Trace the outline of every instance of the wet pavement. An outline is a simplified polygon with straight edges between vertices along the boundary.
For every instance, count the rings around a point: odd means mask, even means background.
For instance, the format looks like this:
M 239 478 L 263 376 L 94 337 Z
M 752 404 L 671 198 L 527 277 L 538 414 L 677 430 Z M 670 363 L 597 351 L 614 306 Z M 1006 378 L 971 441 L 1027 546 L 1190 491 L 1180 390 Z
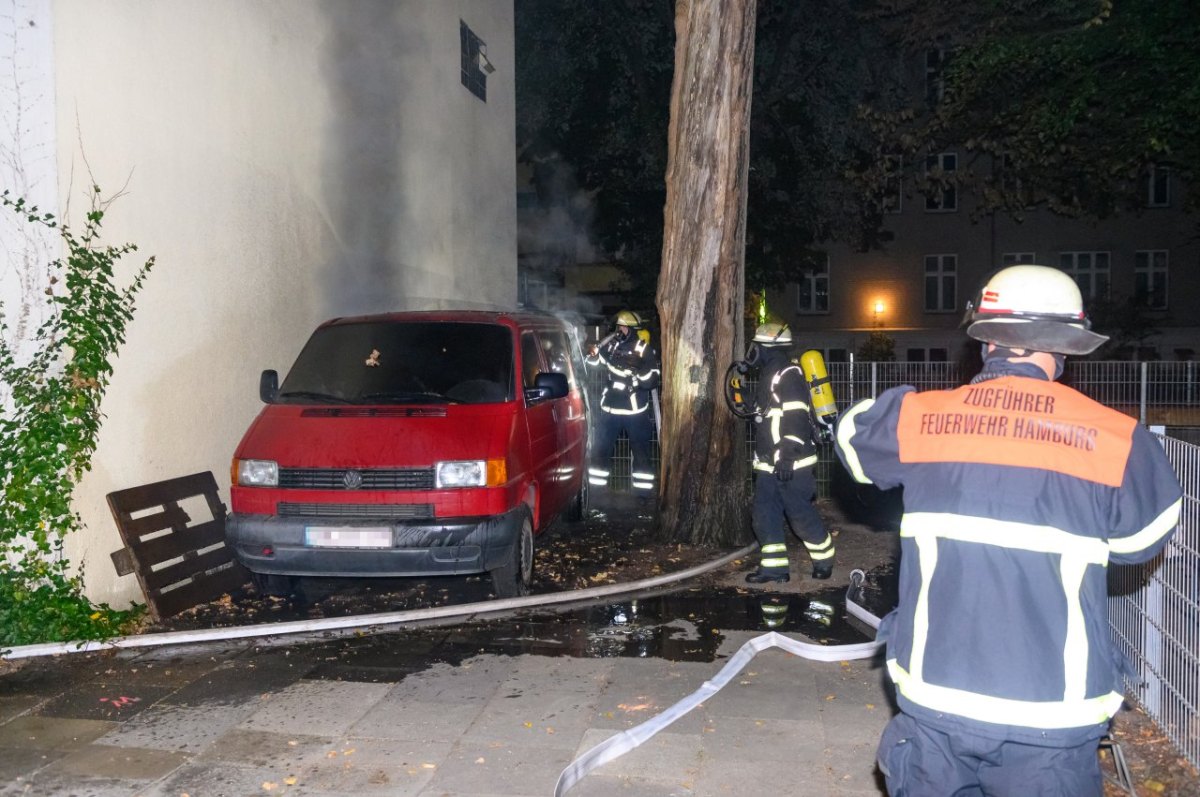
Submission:
M 551 795 L 560 772 L 575 758 L 615 732 L 639 724 L 699 688 L 744 642 L 771 629 L 825 644 L 861 642 L 870 636 L 844 615 L 844 589 L 776 591 L 690 588 L 560 612 L 543 611 L 465 625 L 322 639 L 218 642 L 181 648 L 114 651 L 26 661 L 17 671 L 0 676 L 0 795 L 144 795 L 148 797 L 239 797 L 243 795 Z M 762 652 L 730 686 L 638 749 L 603 766 L 569 791 L 568 795 L 880 795 L 873 762 L 874 743 L 891 713 L 881 671 L 873 662 L 813 663 L 774 649 Z M 888 572 L 871 580 L 876 595 L 884 595 Z

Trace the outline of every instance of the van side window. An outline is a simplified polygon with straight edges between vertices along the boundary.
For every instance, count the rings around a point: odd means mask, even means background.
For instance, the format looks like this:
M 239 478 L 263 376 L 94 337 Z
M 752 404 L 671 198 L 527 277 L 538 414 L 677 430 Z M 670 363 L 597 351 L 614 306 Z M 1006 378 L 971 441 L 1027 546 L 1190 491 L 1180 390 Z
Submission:
M 574 372 L 571 363 L 571 353 L 565 333 L 558 331 L 542 331 L 540 335 L 549 371 L 566 375 L 568 383 L 573 389 L 576 385 Z
M 523 387 L 527 389 L 535 387 L 536 377 L 538 373 L 542 371 L 540 348 L 536 336 L 531 332 L 524 332 L 521 337 L 522 373 Z

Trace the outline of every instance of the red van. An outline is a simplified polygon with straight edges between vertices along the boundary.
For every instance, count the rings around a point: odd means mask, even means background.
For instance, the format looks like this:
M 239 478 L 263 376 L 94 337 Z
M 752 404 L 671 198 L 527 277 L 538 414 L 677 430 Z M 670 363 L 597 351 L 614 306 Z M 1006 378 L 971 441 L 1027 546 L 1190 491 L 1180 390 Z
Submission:
M 587 505 L 586 467 L 588 430 L 580 343 L 573 326 L 551 315 L 529 312 L 429 311 L 333 319 L 315 330 L 281 385 L 275 371 L 263 371 L 259 394 L 266 405 L 239 442 L 232 465 L 231 510 L 226 526 L 227 543 L 261 589 L 273 594 L 292 589 L 295 576 L 419 576 L 489 572 L 497 597 L 526 594 L 532 577 L 534 540 L 560 513 L 581 520 Z

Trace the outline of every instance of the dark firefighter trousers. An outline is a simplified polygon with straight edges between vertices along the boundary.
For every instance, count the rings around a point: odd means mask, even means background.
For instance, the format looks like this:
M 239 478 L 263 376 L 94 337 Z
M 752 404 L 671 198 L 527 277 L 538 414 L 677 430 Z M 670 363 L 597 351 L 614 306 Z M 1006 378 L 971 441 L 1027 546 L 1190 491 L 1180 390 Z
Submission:
M 807 545 L 818 546 L 827 539 L 827 531 L 814 503 L 816 492 L 816 482 L 811 466 L 795 470 L 792 480 L 781 482 L 772 472 L 756 471 L 752 516 L 754 532 L 760 546 L 786 544 L 788 525 Z M 778 568 L 762 567 L 763 571 L 788 573 L 788 566 Z M 832 565 L 832 559 L 826 561 Z
M 962 732 L 947 734 L 900 712 L 893 718 L 883 732 L 877 755 L 878 765 L 885 776 L 889 797 L 1102 797 L 1103 785 L 1098 756 L 1098 739 L 1076 747 L 1045 747 L 1015 742 L 1006 742 Z
M 611 459 L 614 454 L 614 447 L 622 431 L 627 431 L 632 457 L 632 472 L 647 474 L 647 478 L 638 480 L 638 486 L 653 488 L 655 470 L 652 460 L 652 443 L 654 431 L 653 411 L 649 408 L 638 414 L 619 414 L 601 410 L 593 444 L 592 464 L 602 470 L 611 472 Z

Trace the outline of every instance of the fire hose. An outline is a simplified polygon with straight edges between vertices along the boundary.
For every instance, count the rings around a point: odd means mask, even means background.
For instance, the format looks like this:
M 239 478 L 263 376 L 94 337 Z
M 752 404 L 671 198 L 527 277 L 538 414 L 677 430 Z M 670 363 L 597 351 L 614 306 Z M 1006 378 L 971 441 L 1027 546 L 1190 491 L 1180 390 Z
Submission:
M 884 643 L 879 641 L 842 645 L 825 646 L 797 640 L 773 631 L 747 641 L 716 675 L 694 692 L 645 722 L 612 736 L 586 752 L 564 769 L 556 785 L 554 797 L 560 797 L 592 770 L 634 749 L 711 697 L 730 682 L 759 652 L 776 646 L 794 655 L 811 660 L 825 662 L 872 658 Z M 846 608 L 848 613 L 873 628 L 878 630 L 880 619 L 859 604 L 865 573 L 857 569 L 850 574 L 851 584 L 846 593 Z

